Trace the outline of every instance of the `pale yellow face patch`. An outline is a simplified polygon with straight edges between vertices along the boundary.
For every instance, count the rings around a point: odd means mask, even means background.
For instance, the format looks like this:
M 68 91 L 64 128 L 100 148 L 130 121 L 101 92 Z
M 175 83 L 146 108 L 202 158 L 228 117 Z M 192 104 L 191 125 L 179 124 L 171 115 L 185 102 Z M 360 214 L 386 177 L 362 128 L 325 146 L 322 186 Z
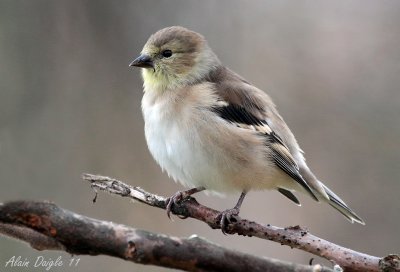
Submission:
M 145 47 L 142 52 L 151 57 L 153 61 L 154 69 L 144 69 L 142 74 L 143 76 L 145 86 L 150 88 L 163 89 L 176 86 L 185 81 L 185 77 L 192 71 L 195 66 L 196 62 L 197 53 L 193 52 L 189 53 L 180 50 L 181 46 L 176 40 L 159 48 L 151 45 Z M 172 51 L 172 56 L 168 57 L 169 58 L 162 57 L 162 52 L 167 49 Z

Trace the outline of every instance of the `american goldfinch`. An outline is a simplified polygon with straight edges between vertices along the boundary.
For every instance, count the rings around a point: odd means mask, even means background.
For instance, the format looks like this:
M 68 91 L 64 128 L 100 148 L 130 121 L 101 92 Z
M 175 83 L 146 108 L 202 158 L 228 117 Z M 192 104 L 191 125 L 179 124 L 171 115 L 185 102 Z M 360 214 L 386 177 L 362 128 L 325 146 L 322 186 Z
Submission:
M 293 191 L 304 193 L 317 201 L 327 202 L 352 222 L 365 223 L 339 197 L 320 181 L 314 175 L 307 165 L 302 152 L 294 136 L 278 112 L 270 97 L 265 93 L 234 72 L 222 65 L 218 58 L 208 45 L 204 37 L 198 33 L 179 26 L 172 26 L 160 30 L 149 38 L 140 55 L 129 65 L 143 68 L 144 93 L 142 101 L 142 108 L 145 124 L 145 135 L 149 150 L 156 161 L 176 181 L 194 189 L 178 192 L 169 199 L 167 210 L 168 216 L 173 205 L 195 193 L 205 190 L 223 193 L 242 193 L 235 207 L 221 213 L 220 222 L 223 231 L 234 216 L 238 215 L 245 195 L 251 190 L 276 190 L 296 204 L 301 205 Z

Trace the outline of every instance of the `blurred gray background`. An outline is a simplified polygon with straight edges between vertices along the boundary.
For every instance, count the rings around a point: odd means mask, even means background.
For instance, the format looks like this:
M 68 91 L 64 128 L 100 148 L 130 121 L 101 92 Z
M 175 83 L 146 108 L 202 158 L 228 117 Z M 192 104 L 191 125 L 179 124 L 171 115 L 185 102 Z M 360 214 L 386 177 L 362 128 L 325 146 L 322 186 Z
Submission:
M 246 198 L 241 215 L 252 220 L 282 226 L 299 224 L 308 227 L 313 233 L 338 244 L 378 256 L 399 252 L 400 206 L 400 1 L 231 1 L 154 1 L 35 1 L 1 0 L 0 7 L 0 202 L 21 199 L 50 200 L 63 207 L 88 216 L 175 236 L 188 236 L 194 233 L 225 246 L 254 254 L 307 264 L 312 256 L 268 241 L 234 236 L 225 236 L 202 223 L 191 220 L 168 220 L 164 211 L 101 193 L 96 204 L 92 204 L 93 192 L 79 177 L 83 172 L 96 173 L 115 177 L 155 193 L 167 196 L 182 188 L 164 175 L 151 157 L 145 143 L 140 105 L 142 86 L 139 70 L 127 67 L 129 63 L 140 51 L 150 34 L 166 26 L 181 25 L 202 33 L 223 63 L 269 93 L 305 151 L 310 167 L 367 222 L 367 226 L 353 225 L 329 206 L 316 203 L 306 197 L 301 197 L 303 206 L 299 208 L 275 192 L 252 192 Z M 80 256 L 81 260 L 77 268 L 63 267 L 56 271 L 163 271 L 167 269 L 139 265 L 108 257 Z M 54 259 L 60 255 L 67 261 L 71 256 L 58 252 L 38 252 L 18 242 L 0 236 L 0 271 L 44 271 L 40 269 L 4 268 L 5 262 L 14 255 L 32 259 L 41 256 Z M 239 195 L 220 198 L 198 194 L 197 200 L 220 210 L 233 207 Z

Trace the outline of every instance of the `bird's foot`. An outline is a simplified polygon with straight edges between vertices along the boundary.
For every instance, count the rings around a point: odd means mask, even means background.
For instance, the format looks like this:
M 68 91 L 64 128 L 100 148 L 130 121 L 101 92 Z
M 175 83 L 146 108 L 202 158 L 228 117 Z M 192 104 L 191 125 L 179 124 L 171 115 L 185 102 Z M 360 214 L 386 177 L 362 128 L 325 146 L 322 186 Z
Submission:
M 234 208 L 223 211 L 217 216 L 220 217 L 220 225 L 222 232 L 222 233 L 226 235 L 228 231 L 228 228 L 229 224 L 235 223 L 239 220 L 237 219 L 240 210 L 237 208 Z
M 179 205 L 180 203 L 181 202 L 191 196 L 186 194 L 185 195 L 185 191 L 179 191 L 174 194 L 174 195 L 169 198 L 168 197 L 168 202 L 166 208 L 168 218 L 171 219 L 171 216 L 170 216 L 173 204 L 174 205 Z M 184 219 L 188 217 L 180 216 L 181 219 Z
M 172 219 L 171 218 L 170 215 L 172 210 L 172 206 L 175 205 L 179 206 L 180 203 L 185 200 L 189 199 L 192 194 L 205 190 L 205 188 L 203 187 L 197 187 L 189 190 L 183 191 L 179 191 L 174 194 L 174 195 L 167 199 L 167 204 L 166 209 L 168 218 Z M 186 216 L 179 216 L 178 214 L 178 217 L 182 219 L 186 219 L 188 217 Z

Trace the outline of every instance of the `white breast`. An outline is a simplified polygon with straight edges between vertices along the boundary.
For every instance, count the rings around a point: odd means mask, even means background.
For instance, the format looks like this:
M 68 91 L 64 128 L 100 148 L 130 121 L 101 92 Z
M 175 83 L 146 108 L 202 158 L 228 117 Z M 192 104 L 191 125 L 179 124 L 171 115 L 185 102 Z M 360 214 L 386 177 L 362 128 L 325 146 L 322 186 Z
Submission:
M 145 124 L 145 134 L 149 150 L 154 158 L 158 163 L 174 180 L 179 182 L 188 187 L 193 187 L 204 186 L 210 190 L 224 191 L 223 188 L 218 188 L 213 181 L 218 180 L 222 180 L 220 174 L 208 152 L 204 147 L 199 132 L 199 122 L 195 122 L 199 114 L 186 100 L 191 99 L 190 97 L 180 94 L 178 97 L 176 93 L 165 94 L 157 97 L 154 92 L 145 92 L 142 102 L 142 107 Z

